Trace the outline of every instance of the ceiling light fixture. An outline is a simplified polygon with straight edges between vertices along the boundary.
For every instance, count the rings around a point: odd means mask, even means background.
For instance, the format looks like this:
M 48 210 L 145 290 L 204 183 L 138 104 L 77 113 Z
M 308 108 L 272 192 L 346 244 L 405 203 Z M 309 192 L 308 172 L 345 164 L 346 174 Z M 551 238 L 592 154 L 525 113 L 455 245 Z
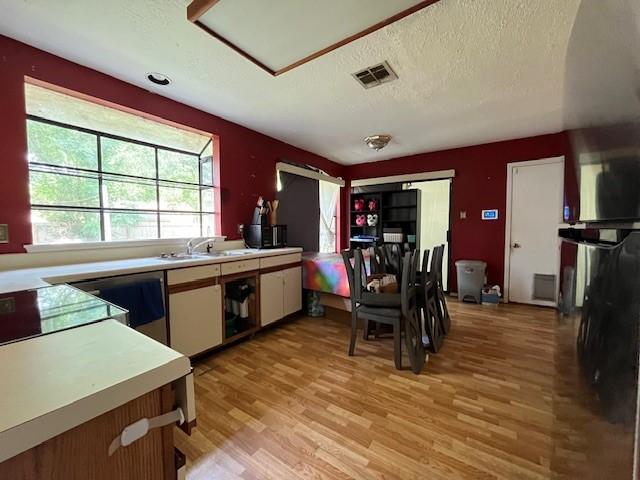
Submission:
M 171 83 L 171 79 L 167 76 L 163 74 L 159 73 L 152 72 L 147 74 L 147 79 L 151 82 L 157 85 L 166 86 L 170 84 Z
M 390 135 L 379 134 L 377 135 L 372 135 L 364 138 L 364 142 L 372 149 L 378 151 L 387 146 L 392 138 Z

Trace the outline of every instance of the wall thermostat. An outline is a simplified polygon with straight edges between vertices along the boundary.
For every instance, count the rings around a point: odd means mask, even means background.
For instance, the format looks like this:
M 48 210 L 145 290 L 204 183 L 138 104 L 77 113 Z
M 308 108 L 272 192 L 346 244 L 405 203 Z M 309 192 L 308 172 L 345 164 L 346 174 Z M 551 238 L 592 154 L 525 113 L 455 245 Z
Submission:
M 498 210 L 496 209 L 490 209 L 488 210 L 482 210 L 482 217 L 481 215 L 482 220 L 497 220 L 498 218 Z

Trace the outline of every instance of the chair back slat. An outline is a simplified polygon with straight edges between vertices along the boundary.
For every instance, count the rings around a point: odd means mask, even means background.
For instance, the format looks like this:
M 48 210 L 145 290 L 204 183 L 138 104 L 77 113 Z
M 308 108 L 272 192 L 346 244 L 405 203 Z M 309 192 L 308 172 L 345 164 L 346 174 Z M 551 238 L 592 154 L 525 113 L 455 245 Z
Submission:
M 412 286 L 416 286 L 418 270 L 419 254 L 419 250 L 415 249 L 410 252 L 411 254 L 411 262 L 410 281 Z
M 385 262 L 386 272 L 392 274 L 396 275 L 399 277 L 401 276 L 402 268 L 402 257 L 401 248 L 399 244 L 384 244 L 383 247 L 385 250 Z
M 402 312 L 405 317 L 409 316 L 411 311 L 415 309 L 415 296 L 417 268 L 417 263 L 418 259 L 416 251 L 405 253 L 403 260 L 401 288 L 401 304 Z
M 429 267 L 428 269 L 429 261 L 429 257 L 430 251 L 429 249 L 425 249 L 423 254 L 422 261 L 420 276 L 422 282 L 425 283 L 428 281 Z
M 384 256 L 381 249 L 377 246 L 373 246 L 368 248 L 370 266 L 370 270 L 371 274 L 381 273 L 385 273 L 385 269 Z
M 381 268 L 382 269 L 382 273 L 387 273 L 387 258 L 386 251 L 383 245 L 375 247 L 379 256 L 380 269 Z
M 361 249 L 356 249 L 353 254 L 354 260 L 354 267 L 353 271 L 354 277 L 354 285 L 355 291 L 351 294 L 354 295 L 355 293 L 355 298 L 358 302 L 362 300 L 362 293 L 366 287 L 367 281 L 367 276 L 365 264 L 363 255 Z
M 440 244 L 439 252 L 436 264 L 436 269 L 437 279 L 440 285 L 441 287 L 442 285 L 443 277 L 442 273 L 443 265 L 443 261 L 445 245 L 443 243 L 441 246 Z
M 428 279 L 433 282 L 437 281 L 437 273 L 438 257 L 440 254 L 441 246 L 439 245 L 433 248 L 433 252 L 431 256 Z
M 351 261 L 354 257 L 354 250 L 344 250 L 341 252 L 347 275 L 347 278 L 350 291 L 350 296 L 352 311 L 354 311 L 356 307 L 356 288 L 354 276 L 354 268 Z

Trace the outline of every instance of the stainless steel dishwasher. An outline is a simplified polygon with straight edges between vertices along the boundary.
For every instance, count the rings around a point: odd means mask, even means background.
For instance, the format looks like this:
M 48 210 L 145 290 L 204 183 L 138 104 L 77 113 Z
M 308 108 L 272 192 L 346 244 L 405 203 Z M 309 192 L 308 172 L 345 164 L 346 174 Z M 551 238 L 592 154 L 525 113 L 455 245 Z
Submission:
M 163 302 L 165 302 L 164 281 L 164 272 L 160 271 L 158 272 L 152 272 L 108 277 L 73 283 L 71 285 L 86 292 L 96 295 L 99 295 L 101 289 L 125 286 L 146 280 L 159 279 L 161 284 Z M 167 346 L 167 323 L 166 316 L 138 327 L 137 326 L 136 330 L 161 343 Z M 164 306 L 165 313 L 167 310 L 167 306 L 166 302 Z

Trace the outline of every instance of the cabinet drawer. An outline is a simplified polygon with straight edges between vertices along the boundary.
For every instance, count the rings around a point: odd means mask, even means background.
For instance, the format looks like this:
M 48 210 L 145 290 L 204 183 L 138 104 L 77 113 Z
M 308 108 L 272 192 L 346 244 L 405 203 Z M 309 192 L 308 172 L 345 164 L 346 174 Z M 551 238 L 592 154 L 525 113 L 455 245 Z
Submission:
M 167 273 L 167 277 L 168 285 L 173 285 L 185 283 L 197 280 L 219 276 L 220 274 L 220 265 L 207 265 L 203 266 L 199 266 L 170 270 Z
M 224 263 L 221 266 L 221 271 L 222 275 L 228 275 L 242 272 L 255 270 L 259 269 L 260 263 L 258 259 L 250 259 L 246 260 Z
M 279 255 L 271 257 L 262 258 L 259 260 L 261 269 L 271 268 L 276 266 L 297 263 L 301 261 L 301 253 L 293 253 L 291 254 Z

